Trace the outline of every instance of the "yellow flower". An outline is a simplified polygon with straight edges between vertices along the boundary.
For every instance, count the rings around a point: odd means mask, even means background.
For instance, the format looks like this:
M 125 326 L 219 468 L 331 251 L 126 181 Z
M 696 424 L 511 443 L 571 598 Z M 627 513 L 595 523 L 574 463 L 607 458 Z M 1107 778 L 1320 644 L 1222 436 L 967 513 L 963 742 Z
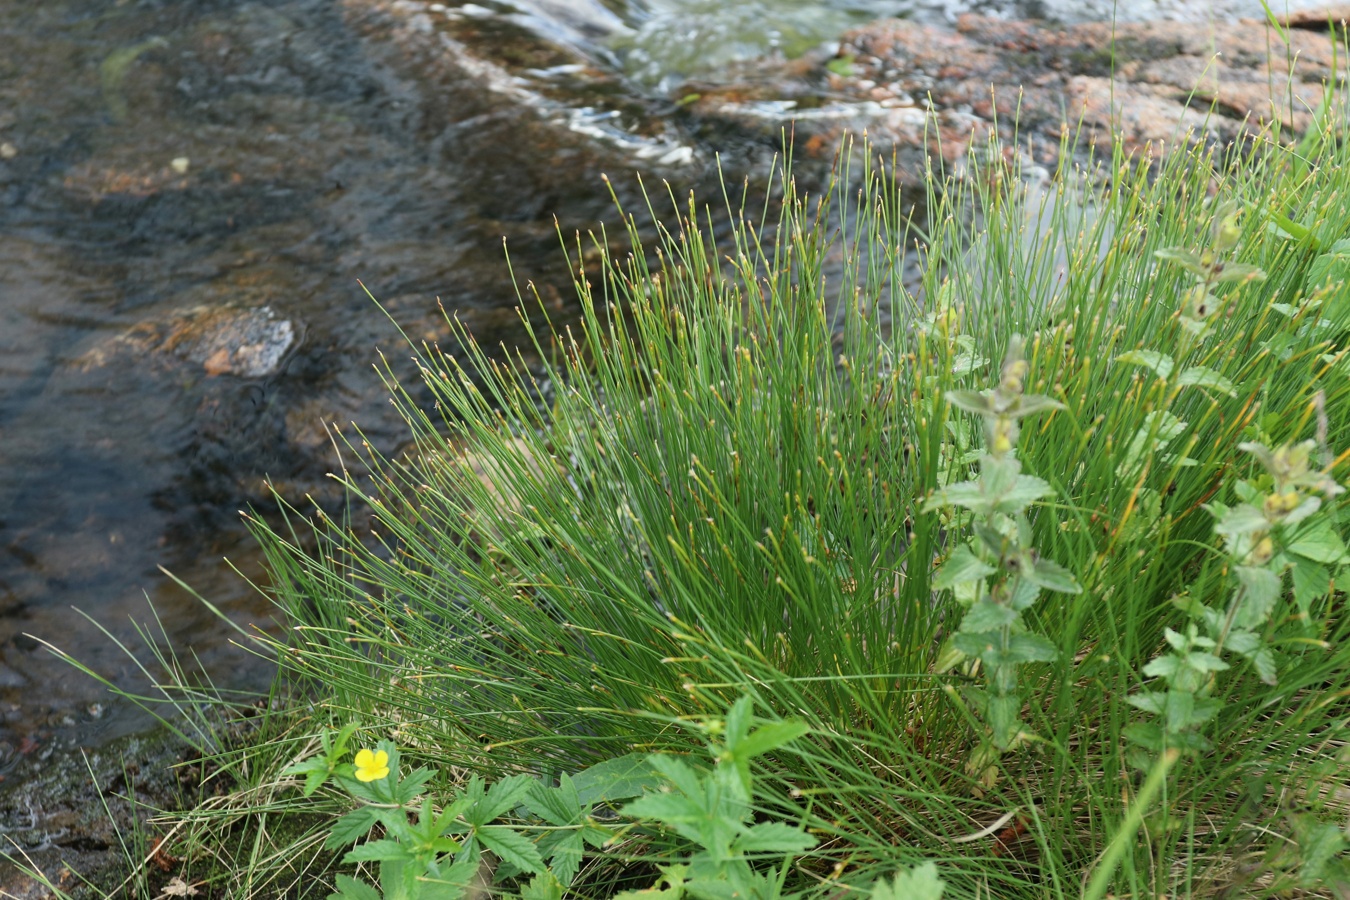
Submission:
M 373 752 L 369 749 L 361 749 L 356 755 L 355 760 L 356 770 L 355 775 L 358 780 L 364 782 L 370 782 L 385 778 L 389 774 L 388 759 L 388 753 L 383 750 Z

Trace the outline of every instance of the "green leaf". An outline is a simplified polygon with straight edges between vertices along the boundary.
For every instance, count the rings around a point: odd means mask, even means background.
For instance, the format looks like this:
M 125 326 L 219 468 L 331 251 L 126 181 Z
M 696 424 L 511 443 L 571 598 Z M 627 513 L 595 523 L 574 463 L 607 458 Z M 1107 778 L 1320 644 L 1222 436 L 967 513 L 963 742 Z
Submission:
M 785 720 L 778 722 L 773 722 L 762 725 L 744 739 L 738 742 L 734 747 L 729 745 L 727 749 L 739 758 L 749 759 L 783 747 L 810 731 L 809 726 L 804 722 L 797 720 Z
M 1054 490 L 1049 483 L 1035 476 L 1019 475 L 1011 488 L 999 496 L 997 508 L 1001 511 L 1010 512 L 1020 511 L 1041 497 L 1053 495 Z
M 985 597 L 971 606 L 962 619 L 959 629 L 960 633 L 973 634 L 982 634 L 996 631 L 1017 621 L 1019 613 L 1005 605 L 994 602 Z
M 1271 526 L 1261 510 L 1244 503 L 1231 508 L 1223 507 L 1217 504 L 1206 507 L 1210 513 L 1216 517 L 1214 529 L 1216 534 L 1231 536 L 1251 534 L 1265 531 Z
M 1298 843 L 1299 855 L 1302 860 L 1299 875 L 1300 885 L 1307 888 L 1320 887 L 1329 864 L 1347 847 L 1347 838 L 1341 827 L 1332 823 L 1323 823 L 1307 828 L 1301 835 Z
M 1023 728 L 1019 717 L 1022 703 L 1021 698 L 1015 695 L 1004 695 L 1002 696 L 990 696 L 987 703 L 986 716 L 991 733 L 991 741 L 999 750 L 1007 750 Z
M 535 876 L 521 891 L 521 900 L 561 900 L 566 883 L 570 883 L 570 877 L 565 884 L 558 879 L 547 873 L 542 873 Z
M 1038 586 L 1050 590 L 1063 593 L 1076 594 L 1081 593 L 1081 588 L 1071 572 L 1054 561 L 1044 558 L 1039 558 L 1030 571 L 1024 570 L 1022 576 Z
M 545 871 L 545 865 L 537 847 L 528 838 L 507 826 L 496 825 L 479 827 L 475 831 L 475 835 L 485 848 L 520 870 L 537 874 Z
M 1030 633 L 1014 634 L 1009 640 L 1009 661 L 1018 663 L 1031 662 L 1051 662 L 1058 658 L 1059 654 L 1058 647 L 1046 637 L 1038 634 Z
M 339 874 L 333 879 L 338 892 L 329 895 L 327 900 L 383 900 L 379 891 L 371 885 L 347 875 Z
M 737 837 L 733 844 L 733 851 L 743 854 L 799 854 L 816 846 L 818 840 L 804 831 L 781 822 L 756 824 Z
M 1132 350 L 1117 356 L 1116 361 L 1124 363 L 1143 366 L 1152 370 L 1159 378 L 1167 379 L 1173 370 L 1174 362 L 1169 355 L 1157 351 L 1143 350 Z
M 1176 247 L 1172 248 L 1163 248 L 1155 251 L 1154 256 L 1163 261 L 1175 264 L 1197 276 L 1204 277 L 1209 274 L 1207 269 L 1201 265 L 1201 260 L 1199 255 L 1192 251 Z
M 1233 383 L 1228 379 L 1212 369 L 1202 366 L 1192 366 L 1183 371 L 1178 379 L 1178 384 L 1182 386 L 1195 386 L 1205 388 L 1213 388 L 1231 397 L 1236 396 L 1236 389 Z
M 584 851 L 583 835 L 578 831 L 554 832 L 547 837 L 553 839 L 545 846 L 544 841 L 540 841 L 540 854 L 549 861 L 549 867 L 558 880 L 565 886 L 570 886 L 579 870 Z
M 398 780 L 394 788 L 394 794 L 395 802 L 406 805 L 423 792 L 425 786 L 433 776 L 433 772 L 429 768 L 419 767 Z
M 368 842 L 354 848 L 343 857 L 343 863 L 395 860 L 409 860 L 413 858 L 410 851 L 397 841 L 386 839 L 381 839 Z
M 1251 282 L 1260 282 L 1266 279 L 1266 273 L 1260 268 L 1253 265 L 1241 263 L 1226 263 L 1221 270 L 1216 273 L 1213 278 L 1214 283 Z
M 1305 528 L 1300 529 L 1296 537 L 1286 546 L 1290 553 L 1316 562 L 1332 564 L 1343 564 L 1350 561 L 1344 543 L 1329 519 L 1321 518 Z
M 883 878 L 876 881 L 872 889 L 872 900 L 940 900 L 944 891 L 945 883 L 938 875 L 937 865 L 930 861 L 921 864 L 908 871 L 898 872 L 890 883 Z
M 1143 668 L 1142 672 L 1145 676 L 1169 679 L 1176 674 L 1179 669 L 1181 661 L 1176 655 L 1169 653 L 1154 659 Z
M 943 590 L 951 588 L 957 584 L 981 580 L 997 571 L 994 567 L 981 560 L 967 544 L 961 544 L 954 549 L 933 579 L 932 586 L 933 590 Z
M 600 802 L 610 802 L 627 799 L 657 790 L 662 785 L 662 779 L 651 767 L 646 753 L 633 753 L 601 762 L 578 773 L 572 778 L 579 804 L 585 808 Z
M 1012 409 L 1008 410 L 1006 414 L 1016 418 L 1022 418 L 1032 416 L 1048 410 L 1061 410 L 1066 408 L 1064 404 L 1045 395 L 1037 394 L 1030 394 L 1021 396 Z
M 531 782 L 525 798 L 525 805 L 533 813 L 552 825 L 559 826 L 566 826 L 580 823 L 583 817 L 583 809 L 573 780 L 564 772 L 557 788 L 548 788 L 541 782 L 536 780 Z
M 1291 570 L 1295 601 L 1307 624 L 1311 624 L 1311 612 L 1312 604 L 1329 593 L 1331 584 L 1330 572 L 1326 567 L 1305 559 L 1295 559 Z
M 334 824 L 331 832 L 323 845 L 328 849 L 335 849 L 354 842 L 365 836 L 378 820 L 377 812 L 369 807 L 361 807 L 338 819 Z
M 1241 604 L 1235 616 L 1235 623 L 1242 628 L 1257 628 L 1265 623 L 1279 597 L 1281 590 L 1281 578 L 1265 567 L 1235 566 L 1234 571 L 1242 587 L 1240 598 L 1236 601 Z
M 994 409 L 988 397 L 982 393 L 966 390 L 948 390 L 943 395 L 949 404 L 961 410 L 979 415 L 991 415 Z
M 627 817 L 657 821 L 669 827 L 687 839 L 703 844 L 704 836 L 702 823 L 707 820 L 709 813 L 687 796 L 673 793 L 654 793 L 645 795 L 624 806 L 620 813 Z
M 482 799 L 474 804 L 464 813 L 464 817 L 470 824 L 478 826 L 485 825 L 515 807 L 529 791 L 533 779 L 526 775 L 515 775 L 494 783 Z

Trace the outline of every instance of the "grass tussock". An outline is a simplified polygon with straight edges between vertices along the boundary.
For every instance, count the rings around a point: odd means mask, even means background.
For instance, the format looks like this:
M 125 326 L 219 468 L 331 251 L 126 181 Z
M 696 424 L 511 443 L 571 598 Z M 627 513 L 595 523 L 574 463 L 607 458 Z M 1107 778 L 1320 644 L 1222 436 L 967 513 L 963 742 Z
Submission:
M 848 152 L 822 191 L 802 192 L 785 168 L 758 209 L 730 192 L 714 207 L 672 196 L 643 212 L 660 230 L 645 246 L 631 217 L 624 255 L 596 236 L 604 274 L 588 279 L 576 244 L 580 322 L 535 332 L 537 365 L 483 348 L 458 326 L 456 348 L 421 347 L 422 385 L 388 384 L 414 435 L 406 455 L 370 458 L 373 481 L 347 479 L 352 498 L 373 512 L 369 533 L 293 509 L 283 528 L 253 521 L 274 573 L 273 593 L 295 627 L 277 653 L 286 674 L 317 689 L 315 719 L 235 757 L 241 791 L 189 815 L 196 844 L 219 847 L 230 827 L 345 811 L 342 793 L 326 788 L 307 802 L 281 770 L 313 754 L 318 726 L 353 721 L 432 771 L 431 797 L 474 774 L 555 778 L 639 751 L 703 760 L 732 704 L 748 696 L 761 720 L 803 722 L 803 736 L 754 759 L 754 820 L 800 823 L 817 841 L 784 870 L 782 892 L 838 896 L 924 860 L 935 861 L 950 897 L 1257 896 L 1346 892 L 1336 838 L 1349 815 L 1350 625 L 1343 594 L 1344 453 L 1350 439 L 1350 199 L 1350 151 L 1329 131 L 1294 164 L 1280 144 L 1258 143 L 1218 160 L 1199 149 L 1160 161 L 1116 159 L 1089 178 L 1065 167 L 1034 193 L 1015 170 L 957 183 L 932 172 L 919 223 L 884 165 Z M 293 844 L 233 851 L 221 889 L 231 896 L 319 895 L 313 819 L 297 819 Z M 648 885 L 684 845 L 679 830 L 647 828 L 588 850 L 571 892 L 590 897 Z M 1318 556 L 1299 556 L 1310 534 L 1272 513 L 1236 537 L 1215 533 L 1227 510 L 1290 493 L 1317 500 Z M 981 512 L 961 487 L 1006 476 L 1005 455 L 1029 486 L 1026 502 Z M 1251 451 L 1307 441 L 1302 482 Z M 1276 573 L 1279 594 L 1254 613 L 1249 604 L 1257 569 Z M 1188 682 L 1177 672 L 1227 652 L 1225 667 Z M 1018 616 L 986 627 L 967 617 L 1012 605 Z M 903 279 L 907 263 L 919 263 L 923 289 L 911 293 Z M 1234 622 L 1255 635 L 1239 655 Z

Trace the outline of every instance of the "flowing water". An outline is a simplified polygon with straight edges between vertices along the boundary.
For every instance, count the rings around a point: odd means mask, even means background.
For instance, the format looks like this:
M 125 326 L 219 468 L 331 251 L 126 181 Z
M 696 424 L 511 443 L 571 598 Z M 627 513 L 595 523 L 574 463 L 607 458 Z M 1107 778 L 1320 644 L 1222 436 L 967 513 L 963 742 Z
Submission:
M 152 660 L 134 623 L 149 623 L 155 644 L 198 657 L 222 684 L 259 687 L 272 676 L 266 665 L 229 646 L 231 631 L 162 571 L 170 570 L 238 624 L 271 628 L 268 603 L 245 581 L 263 574 L 237 510 L 275 511 L 267 482 L 298 505 L 339 499 L 327 472 L 339 465 L 326 428 L 360 423 L 365 438 L 385 452 L 397 449 L 403 434 L 375 368 L 382 352 L 400 377 L 413 375 L 400 327 L 415 341 L 446 338 L 437 303 L 458 314 L 486 343 L 516 345 L 523 337 L 501 241 L 510 246 L 516 279 L 537 284 L 551 315 L 568 316 L 570 287 L 553 217 L 567 233 L 615 218 L 600 175 L 607 172 L 630 207 L 638 205 L 632 173 L 708 190 L 716 183 L 711 149 L 681 133 L 666 92 L 684 78 L 709 78 L 737 60 L 765 52 L 792 56 L 867 18 L 898 13 L 941 22 L 970 9 L 1007 15 L 1110 15 L 1111 3 L 864 0 L 734 2 L 634 0 L 627 7 L 575 0 L 433 4 L 402 33 L 349 0 L 0 0 L 0 352 L 0 779 L 7 759 L 71 739 L 94 743 L 143 724 L 109 703 L 103 687 L 52 656 L 41 642 L 53 643 L 120 685 L 144 687 L 136 662 Z M 1252 13 L 1259 4 L 1121 0 L 1119 11 L 1130 16 Z M 762 165 L 772 147 L 718 147 L 732 171 Z M 398 37 L 445 28 L 442 40 L 410 49 Z M 425 47 L 439 47 L 452 61 L 440 66 Z M 129 657 L 114 640 L 140 648 Z

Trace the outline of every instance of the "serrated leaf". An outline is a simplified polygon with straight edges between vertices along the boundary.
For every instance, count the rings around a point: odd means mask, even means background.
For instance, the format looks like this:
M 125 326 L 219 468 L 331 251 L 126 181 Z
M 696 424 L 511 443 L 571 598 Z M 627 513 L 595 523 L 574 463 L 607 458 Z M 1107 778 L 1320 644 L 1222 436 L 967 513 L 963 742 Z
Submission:
M 1328 519 L 1323 518 L 1300 530 L 1287 547 L 1290 553 L 1315 562 L 1334 564 L 1342 564 L 1350 561 L 1348 557 L 1345 544 Z
M 756 824 L 737 837 L 732 846 L 734 851 L 743 854 L 799 854 L 816 846 L 819 840 L 804 831 L 781 822 Z
M 474 803 L 464 812 L 464 819 L 474 826 L 482 826 L 496 819 L 516 806 L 527 794 L 534 779 L 526 775 L 516 775 L 500 780 L 491 786 L 481 800 Z
M 1024 570 L 1022 574 L 1024 578 L 1045 589 L 1063 593 L 1075 594 L 1080 593 L 1082 589 L 1070 571 L 1052 560 L 1039 558 L 1029 572 Z
M 661 776 L 650 767 L 647 754 L 632 753 L 596 764 L 576 774 L 572 779 L 579 803 L 584 807 L 589 807 L 599 802 L 610 802 L 626 799 L 657 790 L 662 783 Z
M 557 788 L 551 788 L 536 780 L 531 782 L 524 801 L 527 808 L 550 824 L 556 826 L 567 826 L 580 823 L 583 817 L 583 811 L 574 782 L 565 772 Z
M 872 900 L 941 900 L 946 884 L 938 875 L 937 865 L 930 861 L 921 864 L 908 871 L 897 872 L 890 882 L 883 878 L 876 881 L 872 889 Z
M 1035 476 L 1019 475 L 1012 487 L 998 497 L 998 509 L 1007 512 L 1015 512 L 1023 509 L 1040 498 L 1054 494 L 1054 490 L 1049 483 Z
M 1018 619 L 1018 613 L 1009 607 L 985 598 L 976 602 L 967 610 L 960 624 L 959 632 L 969 634 L 982 634 L 995 631 L 1012 624 Z
M 1058 647 L 1046 637 L 1035 633 L 1023 633 L 1010 636 L 1009 645 L 1009 655 L 1015 658 L 1009 661 L 1021 663 L 1030 662 L 1051 662 L 1058 658 L 1059 654 Z
M 1267 568 L 1247 566 L 1235 566 L 1234 571 L 1242 587 L 1239 601 L 1240 605 L 1234 620 L 1239 627 L 1250 629 L 1260 627 L 1267 620 L 1281 592 L 1281 578 Z
M 1178 379 L 1178 384 L 1182 386 L 1193 386 L 1215 389 L 1231 397 L 1236 396 L 1236 389 L 1233 383 L 1228 379 L 1212 369 L 1202 366 L 1191 366 L 1182 372 Z
M 1216 503 L 1206 508 L 1216 517 L 1214 529 L 1216 534 L 1237 536 L 1265 531 L 1271 526 L 1261 510 L 1244 503 L 1231 508 L 1223 507 Z
M 564 886 L 570 886 L 579 870 L 584 851 L 583 835 L 578 831 L 570 832 L 554 832 L 558 836 L 551 841 L 548 847 L 541 846 L 541 855 L 548 859 L 550 869 Z
M 408 804 L 420 794 L 433 776 L 433 772 L 429 769 L 420 767 L 409 773 L 398 781 L 394 788 L 395 801 L 402 804 Z
M 1347 839 L 1341 827 L 1332 823 L 1321 823 L 1308 828 L 1301 834 L 1298 844 L 1299 853 L 1302 863 L 1299 873 L 1300 885 L 1304 887 L 1320 887 L 1328 866 L 1347 847 Z
M 1173 370 L 1174 362 L 1169 355 L 1157 351 L 1143 350 L 1132 350 L 1117 356 L 1116 361 L 1124 363 L 1143 366 L 1153 371 L 1159 378 L 1167 379 Z
M 410 852 L 398 841 L 386 839 L 377 839 L 355 847 L 343 857 L 343 863 L 395 860 L 406 860 L 412 858 Z
M 522 871 L 538 874 L 546 869 L 537 847 L 526 837 L 508 826 L 481 826 L 475 830 L 475 835 L 485 848 Z
M 521 891 L 521 900 L 561 900 L 563 893 L 563 888 L 571 881 L 564 882 L 547 873 L 542 873 L 535 876 Z
M 956 547 L 933 578 L 932 586 L 933 590 L 943 590 L 951 588 L 957 584 L 972 581 L 979 581 L 998 570 L 978 558 L 968 545 L 963 544 Z
M 763 724 L 733 747 L 728 745 L 728 750 L 740 758 L 749 759 L 785 746 L 808 732 L 810 727 L 804 722 L 797 720 L 785 720 Z
M 366 835 L 378 820 L 377 812 L 369 807 L 361 807 L 337 819 L 324 845 L 328 849 L 335 849 L 353 843 Z
M 383 900 L 379 891 L 371 885 L 347 875 L 339 874 L 334 877 L 334 882 L 337 892 L 329 895 L 328 900 Z
M 1239 263 L 1227 263 L 1213 277 L 1214 283 L 1229 283 L 1241 281 L 1255 282 L 1264 281 L 1267 277 L 1265 271 L 1254 265 Z
M 1015 418 L 1022 418 L 1027 417 L 1051 410 L 1061 410 L 1066 408 L 1064 404 L 1045 395 L 1037 394 L 1030 394 L 1021 396 L 1013 408 L 1005 413 Z
M 943 395 L 949 404 L 964 411 L 981 415 L 991 414 L 993 410 L 990 400 L 984 394 L 967 390 L 948 390 Z
M 1305 559 L 1295 559 L 1291 570 L 1295 601 L 1306 623 L 1310 624 L 1312 604 L 1329 593 L 1331 581 L 1330 572 L 1326 567 Z
M 999 750 L 1007 750 L 1023 728 L 1020 718 L 1021 699 L 1015 695 L 991 696 L 986 703 L 986 718 L 990 729 L 992 742 Z

